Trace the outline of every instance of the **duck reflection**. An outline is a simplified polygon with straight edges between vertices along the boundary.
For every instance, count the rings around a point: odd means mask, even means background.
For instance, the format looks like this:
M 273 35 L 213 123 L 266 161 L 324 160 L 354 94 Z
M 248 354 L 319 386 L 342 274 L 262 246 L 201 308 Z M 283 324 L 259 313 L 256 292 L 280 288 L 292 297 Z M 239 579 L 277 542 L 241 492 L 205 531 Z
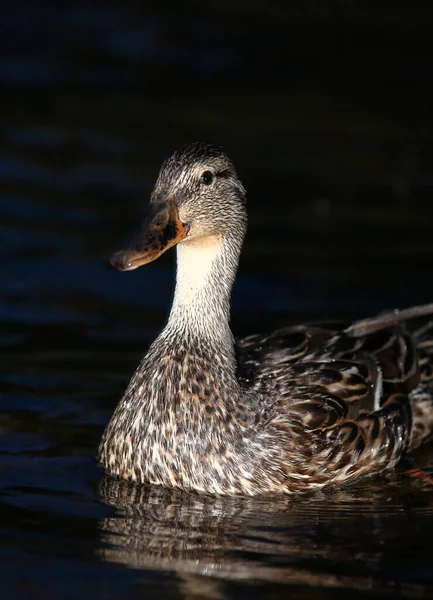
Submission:
M 426 584 L 410 574 L 422 561 L 423 551 L 417 538 L 421 527 L 430 525 L 433 512 L 433 488 L 424 482 L 407 480 L 403 487 L 397 475 L 390 475 L 386 480 L 371 480 L 361 488 L 340 489 L 295 500 L 280 496 L 261 498 L 228 498 L 191 495 L 176 490 L 136 485 L 105 476 L 100 483 L 100 496 L 103 502 L 116 509 L 117 515 L 100 521 L 102 547 L 99 551 L 102 560 L 125 565 L 131 568 L 173 572 L 180 576 L 185 597 L 216 597 L 221 595 L 220 582 L 231 580 L 249 582 L 268 582 L 326 588 L 384 591 L 397 590 L 423 593 Z M 403 539 L 406 547 L 400 547 Z

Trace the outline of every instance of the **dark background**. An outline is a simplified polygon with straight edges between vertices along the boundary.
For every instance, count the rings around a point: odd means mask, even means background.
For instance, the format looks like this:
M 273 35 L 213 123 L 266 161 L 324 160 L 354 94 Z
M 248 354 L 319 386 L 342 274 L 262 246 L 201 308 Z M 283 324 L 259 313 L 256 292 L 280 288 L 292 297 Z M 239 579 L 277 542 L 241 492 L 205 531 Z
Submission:
M 236 1 L 148 3 L 130 0 L 95 2 L 9 0 L 1 4 L 0 27 L 1 148 L 0 153 L 0 242 L 3 258 L 0 265 L 0 527 L 5 593 L 24 598 L 30 590 L 48 597 L 140 595 L 151 580 L 157 593 L 194 598 L 196 581 L 180 588 L 176 578 L 187 569 L 180 549 L 174 563 L 135 561 L 148 571 L 130 571 L 130 562 L 102 549 L 135 539 L 130 530 L 107 542 L 101 531 L 117 527 L 119 503 L 98 488 L 101 476 L 94 459 L 100 434 L 140 357 L 163 323 L 171 302 L 174 251 L 155 264 L 134 273 L 117 273 L 106 264 L 111 252 L 140 218 L 163 158 L 182 143 L 198 140 L 223 144 L 248 189 L 250 224 L 233 300 L 233 329 L 241 335 L 305 319 L 364 316 L 385 309 L 433 301 L 433 183 L 432 158 L 433 120 L 431 9 L 430 2 L 267 2 L 262 5 Z M 337 527 L 325 504 L 287 520 L 274 506 L 217 507 L 212 514 L 228 553 L 243 540 L 241 563 L 250 581 L 258 565 L 267 568 L 275 550 L 257 550 L 257 538 L 233 533 L 240 522 L 249 528 L 252 516 L 274 514 L 265 524 L 281 551 L 281 570 L 260 573 L 267 585 L 250 588 L 245 584 L 208 591 L 209 597 L 280 594 L 268 581 L 294 585 L 288 574 L 299 561 L 299 548 L 322 547 L 321 562 L 301 563 L 310 583 L 295 577 L 297 597 L 327 597 L 322 587 L 354 589 L 371 580 L 369 595 L 385 580 L 392 590 L 430 594 L 433 577 L 430 539 L 410 537 L 413 530 L 392 518 L 422 506 L 419 531 L 431 530 L 431 493 L 421 497 L 401 483 L 404 499 L 393 491 L 389 515 L 383 507 L 381 494 L 372 515 L 370 497 L 361 505 L 335 503 L 331 511 L 345 516 Z M 206 530 L 208 512 L 187 504 L 180 519 L 187 545 L 193 511 L 196 529 L 204 539 L 192 561 L 224 565 L 227 554 L 214 555 Z M 139 538 L 164 549 L 180 534 L 167 527 L 162 534 Z M 173 503 L 157 497 L 151 501 L 172 511 Z M 365 536 L 357 546 L 358 520 L 363 521 Z M 175 576 L 161 575 L 161 569 L 177 572 Z M 123 562 L 129 568 L 116 568 L 110 563 Z M 305 523 L 299 539 L 298 520 Z M 402 555 L 413 557 L 409 567 Z

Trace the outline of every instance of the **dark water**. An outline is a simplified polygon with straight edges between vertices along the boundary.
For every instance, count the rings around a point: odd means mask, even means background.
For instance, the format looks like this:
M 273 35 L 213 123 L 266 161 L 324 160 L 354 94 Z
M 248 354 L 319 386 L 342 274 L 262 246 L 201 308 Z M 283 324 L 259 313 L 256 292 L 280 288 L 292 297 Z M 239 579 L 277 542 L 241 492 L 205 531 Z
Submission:
M 107 266 L 107 257 L 141 214 L 162 158 L 179 144 L 196 139 L 224 143 L 249 190 L 250 227 L 233 301 L 233 329 L 240 335 L 306 319 L 359 316 L 397 306 L 433 301 L 433 121 L 431 29 L 427 5 L 378 3 L 369 11 L 359 2 L 308 2 L 283 8 L 271 2 L 259 10 L 239 3 L 169 3 L 160 8 L 131 1 L 98 3 L 36 2 L 7 2 L 1 16 L 0 84 L 2 108 L 0 162 L 1 271 L 0 322 L 0 563 L 2 598 L 348 598 L 433 597 L 433 485 L 400 472 L 346 489 L 301 499 L 215 499 L 131 486 L 104 478 L 94 458 L 103 429 L 138 360 L 164 322 L 170 304 L 173 282 L 173 255 L 166 255 L 157 263 L 134 273 L 118 273 Z M 412 463 L 433 470 L 432 448 L 425 448 Z

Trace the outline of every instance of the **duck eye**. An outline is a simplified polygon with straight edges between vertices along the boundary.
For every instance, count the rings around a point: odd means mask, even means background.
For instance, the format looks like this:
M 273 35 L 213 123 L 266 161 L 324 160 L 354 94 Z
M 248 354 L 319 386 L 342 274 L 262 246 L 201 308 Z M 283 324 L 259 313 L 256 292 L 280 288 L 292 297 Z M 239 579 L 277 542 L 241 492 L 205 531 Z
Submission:
M 212 182 L 214 178 L 214 174 L 210 171 L 209 170 L 203 172 L 200 177 L 200 183 L 206 185 L 210 185 Z

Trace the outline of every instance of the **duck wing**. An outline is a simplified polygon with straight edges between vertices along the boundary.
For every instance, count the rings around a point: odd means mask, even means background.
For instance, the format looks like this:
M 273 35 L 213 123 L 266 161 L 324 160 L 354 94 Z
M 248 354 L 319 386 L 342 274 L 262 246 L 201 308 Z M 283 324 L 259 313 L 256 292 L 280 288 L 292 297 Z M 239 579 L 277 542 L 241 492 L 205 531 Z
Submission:
M 238 377 L 245 386 L 253 386 L 267 376 L 271 376 L 273 369 L 277 367 L 282 368 L 286 365 L 290 365 L 301 359 L 315 350 L 319 349 L 339 331 L 344 329 L 345 323 L 321 323 L 310 325 L 300 325 L 281 328 L 269 334 L 256 334 L 236 340 L 236 346 L 238 370 Z
M 417 338 L 410 335 L 402 325 L 387 326 L 383 329 L 376 328 L 360 335 L 354 335 L 352 325 L 348 329 L 343 323 L 326 323 L 318 325 L 291 327 L 279 330 L 268 336 L 251 336 L 238 341 L 239 376 L 243 384 L 272 401 L 278 418 L 295 420 L 312 429 L 324 428 L 361 418 L 379 409 L 392 397 L 398 395 L 407 396 L 420 382 L 420 364 L 416 350 Z

